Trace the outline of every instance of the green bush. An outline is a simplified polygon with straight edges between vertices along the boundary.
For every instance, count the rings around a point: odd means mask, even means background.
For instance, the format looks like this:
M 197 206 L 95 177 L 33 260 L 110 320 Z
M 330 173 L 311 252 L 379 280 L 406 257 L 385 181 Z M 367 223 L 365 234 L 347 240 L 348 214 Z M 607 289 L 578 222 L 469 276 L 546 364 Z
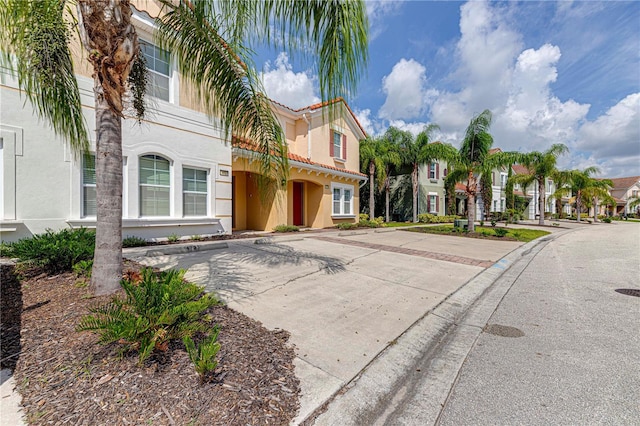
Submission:
M 201 383 L 205 381 L 207 375 L 215 370 L 217 363 L 215 357 L 221 347 L 217 340 L 219 332 L 219 327 L 216 325 L 210 335 L 206 336 L 196 347 L 196 345 L 190 336 L 186 336 L 182 339 L 190 359 L 193 363 L 196 371 L 200 378 Z
M 613 220 L 609 217 L 605 217 L 601 220 L 606 223 L 611 223 L 612 221 Z
M 422 223 L 452 223 L 459 217 L 456 215 L 446 215 L 440 216 L 427 213 L 418 215 L 418 221 Z
M 360 213 L 359 216 L 359 221 L 368 221 L 369 219 L 369 214 L 364 213 Z
M 286 233 L 287 232 L 297 232 L 301 229 L 297 226 L 293 225 L 288 225 L 280 224 L 282 225 L 278 225 L 273 228 L 274 232 Z
M 379 228 L 381 226 L 377 221 L 377 220 L 372 221 L 368 220 L 360 220 L 360 221 L 358 224 L 359 228 L 360 227 Z
M 122 246 L 123 248 L 132 247 L 140 247 L 145 246 L 148 244 L 146 240 L 142 238 L 134 236 L 128 236 L 122 240 Z
M 200 235 L 195 234 L 197 235 L 192 235 L 190 239 L 193 241 L 199 241 L 203 240 L 203 237 Z
M 109 303 L 89 309 L 90 314 L 82 318 L 77 328 L 78 331 L 93 331 L 100 336 L 99 342 L 106 344 L 117 342 L 124 344 L 123 351 L 137 350 L 140 365 L 156 350 L 166 350 L 170 341 L 192 335 L 196 332 L 205 332 L 207 325 L 204 319 L 205 310 L 218 303 L 214 297 L 203 292 L 203 287 L 183 281 L 184 271 L 165 271 L 157 275 L 150 269 L 144 269 L 138 279 L 132 277 L 121 281 L 126 297 L 114 296 Z
M 506 236 L 509 231 L 508 229 L 502 228 L 496 228 L 495 227 L 494 232 L 497 237 L 502 237 Z
M 74 273 L 75 273 L 80 277 L 91 278 L 91 274 L 93 265 L 93 260 L 83 260 L 79 262 L 75 264 L 74 264 L 72 268 Z
M 3 245 L 2 250 L 2 255 L 7 257 L 16 258 L 25 263 L 41 267 L 49 273 L 55 273 L 71 271 L 74 265 L 80 261 L 92 259 L 94 254 L 95 240 L 95 231 L 84 228 L 77 229 L 66 229 L 56 232 L 49 230 L 42 234 Z
M 167 241 L 171 243 L 175 243 L 175 242 L 179 241 L 180 237 L 177 234 L 173 233 L 175 234 L 171 234 L 167 237 Z
M 337 228 L 341 230 L 346 230 L 355 229 L 359 226 L 358 225 L 357 223 L 343 222 L 345 223 L 339 223 L 337 226 Z

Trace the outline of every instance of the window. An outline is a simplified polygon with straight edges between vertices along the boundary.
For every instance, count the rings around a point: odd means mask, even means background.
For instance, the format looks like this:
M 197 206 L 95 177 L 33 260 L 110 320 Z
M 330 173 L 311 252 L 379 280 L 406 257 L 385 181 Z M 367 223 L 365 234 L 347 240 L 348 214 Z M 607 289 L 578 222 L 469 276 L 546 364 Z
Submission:
M 170 79 L 170 66 L 169 53 L 146 41 L 139 39 L 140 49 L 146 62 L 146 65 L 149 71 L 148 74 L 147 93 L 162 100 L 169 101 L 170 91 L 169 93 Z
M 203 170 L 188 168 L 183 168 L 183 216 L 207 216 L 207 198 L 208 194 L 207 175 L 207 171 Z
M 428 207 L 429 213 L 433 214 L 437 214 L 438 212 L 437 207 L 438 202 L 437 199 L 437 195 L 430 194 L 429 197 L 429 205 Z
M 500 179 L 501 177 L 501 187 L 504 188 L 506 187 L 507 175 L 505 174 L 501 174 Z
M 437 166 L 435 162 L 432 162 L 429 167 L 429 179 L 437 179 L 436 170 L 436 168 Z
M 637 198 L 639 193 L 639 191 L 637 190 L 632 190 L 632 196 L 633 198 Z
M 92 216 L 96 216 L 96 183 L 95 160 L 95 155 L 91 154 L 83 156 L 82 167 L 82 217 Z
M 141 157 L 139 162 L 140 168 L 139 175 L 140 173 L 140 216 L 170 216 L 170 161 L 164 158 L 156 155 L 146 155 Z
M 497 210 L 497 200 L 493 200 L 493 211 L 496 212 Z
M 332 213 L 334 216 L 339 215 L 353 215 L 353 187 L 351 186 L 333 184 L 332 186 L 333 202 Z
M 347 156 L 346 139 L 346 135 L 334 130 L 330 130 L 330 156 L 342 160 L 346 160 Z
M 552 192 L 552 188 L 553 182 L 552 180 L 546 180 L 546 192 Z

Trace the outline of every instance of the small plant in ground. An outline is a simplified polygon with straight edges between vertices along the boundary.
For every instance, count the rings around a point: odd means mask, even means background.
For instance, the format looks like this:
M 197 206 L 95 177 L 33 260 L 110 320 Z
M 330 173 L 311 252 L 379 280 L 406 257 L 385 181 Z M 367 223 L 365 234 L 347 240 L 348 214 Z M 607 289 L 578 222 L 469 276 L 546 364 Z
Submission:
M 488 236 L 492 235 L 488 230 L 482 229 L 480 230 L 480 234 L 484 236 Z
M 148 244 L 146 240 L 142 238 L 134 236 L 128 236 L 122 240 L 122 246 L 123 248 L 132 247 L 140 247 L 145 246 Z
M 207 327 L 204 317 L 206 310 L 218 303 L 214 297 L 203 292 L 203 287 L 183 281 L 184 271 L 164 271 L 157 275 L 150 269 L 144 269 L 139 276 L 126 278 L 120 281 L 127 297 L 114 296 L 109 303 L 90 309 L 91 314 L 82 318 L 77 328 L 78 331 L 93 331 L 100 336 L 99 342 L 106 344 L 117 342 L 124 344 L 123 351 L 137 350 L 141 366 L 155 350 L 166 351 L 170 341 L 192 335 L 197 332 L 204 332 Z
M 217 325 L 211 333 L 196 345 L 190 336 L 186 336 L 182 339 L 190 359 L 193 363 L 196 371 L 200 378 L 201 384 L 205 381 L 208 374 L 214 371 L 217 365 L 215 357 L 221 347 L 217 340 L 219 332 L 219 328 Z
M 7 257 L 18 258 L 20 262 L 44 268 L 46 272 L 55 273 L 71 271 L 74 265 L 80 261 L 92 259 L 94 254 L 95 240 L 95 232 L 84 228 L 77 229 L 64 229 L 60 231 L 47 230 L 45 233 L 11 243 L 4 244 L 2 248 L 2 255 Z
M 557 227 L 557 226 L 561 225 L 559 223 L 555 222 L 553 222 L 552 225 L 553 226 Z
M 481 227 L 484 226 L 484 221 L 482 220 L 480 220 L 479 223 Z
M 341 230 L 346 230 L 355 229 L 359 226 L 358 225 L 357 223 L 353 223 L 345 222 L 337 225 L 337 228 Z
M 171 243 L 173 243 L 177 242 L 180 238 L 177 234 L 171 234 L 167 237 L 167 241 Z
M 601 220 L 606 223 L 611 223 L 612 221 L 613 220 L 609 217 L 606 217 Z
M 496 220 L 491 220 L 491 226 L 495 228 L 497 224 Z
M 278 225 L 273 228 L 274 232 L 284 233 L 289 232 L 299 232 L 300 230 L 299 226 L 280 224 L 282 225 Z
M 502 228 L 496 228 L 495 227 L 494 232 L 497 237 L 501 237 L 501 238 L 507 235 L 509 231 L 508 229 Z
M 193 235 L 190 237 L 192 241 L 200 241 L 204 238 L 200 235 Z
M 520 239 L 521 235 L 521 233 L 517 231 L 512 231 L 512 236 L 517 239 Z

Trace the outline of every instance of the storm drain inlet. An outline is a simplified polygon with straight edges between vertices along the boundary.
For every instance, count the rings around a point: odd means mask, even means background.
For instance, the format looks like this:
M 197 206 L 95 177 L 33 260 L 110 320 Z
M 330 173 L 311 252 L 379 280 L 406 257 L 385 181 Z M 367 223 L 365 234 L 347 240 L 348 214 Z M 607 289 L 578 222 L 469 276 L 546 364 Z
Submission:
M 631 296 L 640 297 L 640 289 L 616 289 L 615 291 L 621 294 Z

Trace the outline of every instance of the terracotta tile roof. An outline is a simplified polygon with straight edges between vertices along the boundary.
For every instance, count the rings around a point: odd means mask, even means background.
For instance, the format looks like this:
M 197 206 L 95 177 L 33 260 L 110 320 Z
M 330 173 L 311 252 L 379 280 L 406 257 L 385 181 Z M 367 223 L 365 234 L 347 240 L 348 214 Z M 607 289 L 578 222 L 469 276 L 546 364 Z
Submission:
M 310 159 L 288 152 L 287 156 L 289 160 L 314 166 L 330 170 L 331 171 L 336 171 L 356 176 L 363 178 L 366 178 L 366 175 L 359 172 L 355 172 L 350 170 L 341 168 L 312 161 Z M 254 152 L 258 152 L 255 145 L 249 141 L 245 139 L 234 136 L 232 138 L 232 146 L 235 148 L 246 150 Z
M 630 177 L 626 177 L 609 179 L 612 181 L 613 185 L 613 189 L 626 190 L 628 189 L 636 183 L 640 182 L 640 176 L 634 176 Z
M 456 183 L 455 188 L 456 191 L 459 191 L 466 192 L 466 185 L 465 185 L 461 183 Z
M 498 152 L 502 152 L 503 151 L 499 148 L 493 148 L 488 151 L 488 154 L 494 154 Z
M 332 100 L 327 101 L 314 104 L 300 108 L 296 109 L 291 108 L 283 104 L 273 100 L 271 102 L 294 113 L 301 113 L 307 111 L 312 111 L 320 109 L 333 104 L 341 102 L 344 104 L 359 128 L 366 137 L 367 133 L 362 126 L 356 116 L 347 103 L 341 96 Z
M 523 175 L 528 174 L 530 173 L 528 169 L 524 166 L 518 164 L 514 164 L 512 167 L 513 171 L 517 174 Z

